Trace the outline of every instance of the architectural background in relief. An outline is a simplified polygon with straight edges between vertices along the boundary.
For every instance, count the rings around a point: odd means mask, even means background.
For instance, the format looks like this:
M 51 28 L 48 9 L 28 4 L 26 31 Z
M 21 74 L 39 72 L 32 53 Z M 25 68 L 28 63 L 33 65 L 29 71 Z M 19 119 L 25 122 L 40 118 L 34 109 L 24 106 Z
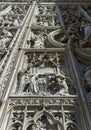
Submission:
M 48 2 L 42 3 L 38 1 L 27 1 L 29 2 L 15 3 L 3 3 L 0 7 L 0 28 L 1 32 L 0 39 L 1 62 L 0 63 L 1 70 L 0 89 L 0 126 L 1 130 L 55 130 L 91 130 L 91 70 L 91 47 L 90 43 L 91 39 L 91 24 L 90 26 L 91 18 L 91 4 L 77 4 L 57 3 L 57 0 L 53 3 Z M 6 63 L 5 57 L 7 59 Z M 6 54 L 9 52 L 9 55 Z

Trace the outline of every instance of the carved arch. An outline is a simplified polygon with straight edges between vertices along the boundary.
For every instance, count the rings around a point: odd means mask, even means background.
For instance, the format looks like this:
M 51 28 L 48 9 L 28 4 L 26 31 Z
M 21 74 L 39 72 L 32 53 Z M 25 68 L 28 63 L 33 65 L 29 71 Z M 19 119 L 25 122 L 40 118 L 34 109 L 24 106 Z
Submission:
M 16 122 L 10 124 L 8 130 L 13 130 L 14 128 L 19 128 L 20 126 L 20 130 L 22 130 L 23 125 L 20 121 L 16 121 Z M 17 129 L 15 129 L 15 130 L 16 130 Z
M 51 113 L 44 109 L 44 110 L 41 111 L 36 113 L 33 118 L 33 119 L 28 121 L 26 124 L 25 130 L 27 130 L 30 125 L 32 125 L 37 122 L 38 118 L 39 119 L 44 115 L 48 117 L 52 122 L 54 125 L 54 123 L 61 128 L 60 129 L 60 130 L 64 130 L 64 128 L 62 124 L 59 120 L 55 119 L 55 117 L 51 114 L 53 113 Z
M 69 130 L 68 128 L 69 127 L 72 125 L 75 127 L 71 129 L 70 130 L 80 130 L 79 126 L 74 122 L 73 121 L 69 121 L 65 123 L 65 130 Z

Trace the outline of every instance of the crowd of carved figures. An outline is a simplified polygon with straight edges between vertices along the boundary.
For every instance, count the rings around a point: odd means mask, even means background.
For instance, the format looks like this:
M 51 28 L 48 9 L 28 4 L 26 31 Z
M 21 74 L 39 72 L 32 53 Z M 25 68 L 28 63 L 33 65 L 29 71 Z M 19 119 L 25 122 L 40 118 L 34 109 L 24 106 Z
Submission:
M 39 5 L 36 10 L 35 15 L 33 19 L 32 28 L 28 35 L 24 49 L 23 59 L 21 60 L 22 64 L 17 72 L 14 87 L 15 91 L 12 92 L 10 96 L 16 96 L 15 103 L 14 101 L 10 102 L 9 107 L 11 112 L 9 116 L 8 125 L 9 123 L 7 130 L 80 130 L 84 130 L 84 123 L 82 126 L 83 120 L 80 116 L 80 108 L 79 110 L 80 101 L 78 101 L 78 90 L 73 79 L 70 74 L 70 69 L 67 65 L 68 61 L 64 61 L 67 60 L 67 54 L 65 51 L 61 52 L 53 51 L 52 48 L 60 49 L 64 48 L 71 49 L 74 55 L 75 59 L 79 71 L 79 66 L 81 67 L 80 72 L 81 70 L 81 78 L 84 85 L 84 89 L 86 92 L 86 97 L 90 106 L 91 104 L 91 28 L 90 17 L 90 13 L 89 9 L 85 8 L 88 14 L 84 14 L 83 6 L 73 5 L 72 6 L 68 5 L 52 5 Z M 7 5 L 3 6 L 3 4 L 0 8 L 1 11 L 0 16 L 0 28 L 1 26 L 0 37 L 0 59 L 2 59 L 4 55 L 6 55 L 9 50 L 9 46 L 12 39 L 15 33 L 8 28 L 13 27 L 20 26 L 27 11 L 30 6 L 24 5 L 14 5 L 16 6 Z M 46 49 L 52 50 L 49 52 L 45 52 L 42 50 L 48 50 Z M 66 67 L 68 67 L 69 71 L 68 73 Z M 27 96 L 22 99 L 23 96 Z M 49 96 L 51 98 L 46 98 Z M 27 102 L 26 97 L 28 97 Z M 58 97 L 57 99 L 54 97 Z M 4 51 L 1 50 L 2 48 Z M 69 99 L 66 98 L 69 97 Z
M 16 26 L 20 26 L 20 24 L 22 21 L 29 7 L 28 5 L 22 5 L 24 6 L 20 5 L 1 5 L 0 8 L 0 27 L 7 27 Z
M 3 58 L 4 60 L 5 56 L 7 56 L 7 60 L 8 59 L 12 49 L 13 49 L 13 45 L 12 44 L 10 48 L 10 44 L 13 39 L 18 28 L 21 24 L 27 11 L 29 7 L 28 5 L 22 5 L 24 6 L 20 5 L 0 5 L 0 66 L 1 64 L 0 71 L 0 76 L 3 71 L 6 61 L 5 59 L 5 64 L 4 62 L 2 66 Z M 14 28 L 16 27 L 17 29 Z
M 29 40 L 27 40 L 27 45 L 28 43 L 29 47 L 34 48 L 43 48 L 47 47 L 47 30 L 44 30 L 44 32 L 40 31 L 37 31 L 33 32 L 32 30 L 31 35 L 31 36 Z
M 42 25 L 44 27 L 57 26 L 61 27 L 61 29 L 52 31 L 48 30 L 45 28 L 41 30 L 37 30 L 32 29 L 30 34 L 29 35 L 30 38 L 27 41 L 26 47 L 29 46 L 30 48 L 39 49 L 49 48 L 56 47 L 71 47 L 73 52 L 77 57 L 79 62 L 86 63 L 85 59 L 87 59 L 87 65 L 89 66 L 84 73 L 83 77 L 84 79 L 87 92 L 87 99 L 90 104 L 91 100 L 91 66 L 90 68 L 91 62 L 90 56 L 91 52 L 90 38 L 91 32 L 91 27 L 90 23 L 81 11 L 80 7 L 60 6 L 59 7 L 53 6 L 41 6 L 39 5 L 35 18 L 33 22 L 32 27 L 36 26 L 37 27 Z M 65 66 L 64 58 L 63 53 L 38 53 L 34 52 L 36 53 L 27 53 L 24 55 L 26 60 L 25 61 L 25 69 L 24 67 L 18 72 L 17 76 L 16 95 L 20 95 L 39 96 L 37 95 L 43 96 L 47 96 L 49 95 L 56 96 L 54 95 L 67 97 L 76 96 L 77 96 L 76 87 L 72 79 L 68 76 L 66 74 L 62 69 L 62 65 Z M 41 118 L 37 118 L 37 120 L 34 120 L 35 118 L 34 114 L 26 111 L 26 115 L 24 110 L 16 111 L 14 110 L 12 113 L 10 122 L 12 122 L 10 128 L 10 130 L 22 130 L 23 126 L 24 125 L 22 125 L 26 117 L 26 122 L 30 122 L 28 123 L 31 124 L 26 127 L 26 130 L 47 130 L 51 129 L 52 130 L 57 129 L 61 130 L 62 129 L 58 122 L 62 122 L 63 118 L 62 113 L 58 114 L 57 113 L 53 115 L 52 120 L 46 115 L 48 114 L 42 114 Z M 65 130 L 80 130 L 79 124 L 76 118 L 76 114 L 63 112 L 65 113 L 64 119 L 64 123 L 69 122 L 67 126 L 65 123 Z M 78 105 L 78 103 L 72 99 L 68 102 L 65 98 L 65 104 L 73 104 Z M 34 101 L 34 100 L 35 99 L 31 100 L 29 104 L 33 104 L 33 105 L 41 103 L 41 99 Z M 48 100 L 45 104 L 56 104 L 63 101 L 54 101 Z M 59 18 L 57 14 L 60 9 L 61 18 L 64 20 L 60 21 L 58 18 Z M 52 113 L 48 111 L 51 118 Z M 62 22 L 63 22 L 63 26 L 61 26 L 61 21 Z M 22 101 L 20 104 L 22 105 Z
M 87 95 L 87 100 L 89 96 L 89 100 L 87 101 L 91 102 L 90 95 L 90 91 L 91 82 L 90 84 L 91 76 L 91 55 L 91 17 L 91 13 L 90 7 L 89 5 L 83 6 L 82 7 L 77 5 L 69 6 L 65 5 L 63 6 L 59 6 L 59 7 L 61 14 L 62 22 L 63 20 L 64 25 L 61 29 L 50 32 L 48 32 L 45 30 L 41 32 L 36 33 L 32 31 L 32 34 L 29 43 L 30 43 L 30 47 L 37 48 L 42 48 L 49 47 L 46 45 L 50 44 L 48 45 L 52 47 L 71 47 L 79 62 L 82 64 L 86 65 L 85 68 L 84 73 L 83 77 L 87 87 L 85 87 L 88 92 Z M 55 18 L 57 15 L 58 11 L 56 6 L 49 8 L 49 6 L 39 6 L 39 11 L 36 16 L 36 23 L 33 24 L 37 25 L 52 26 L 57 26 L 57 25 L 61 26 L 61 23 L 57 24 L 55 22 Z M 49 23 L 47 22 L 50 21 L 49 15 L 50 16 L 52 16 L 51 20 L 53 20 L 54 22 Z M 90 68 L 88 69 L 87 70 L 86 68 Z M 46 17 L 43 16 L 47 15 L 46 16 Z M 54 23 L 54 25 L 50 25 L 53 24 Z M 83 11 L 85 10 L 86 12 Z M 86 73 L 85 70 L 87 71 Z M 69 42 L 70 40 L 70 44 Z
M 23 92 L 29 92 L 35 94 L 41 94 L 39 95 L 46 94 L 53 94 L 68 95 L 71 93 L 72 95 L 72 92 L 71 92 L 73 88 L 73 94 L 75 94 L 75 89 L 70 78 L 66 77 L 63 73 L 59 74 L 55 73 L 56 74 L 38 74 L 32 75 L 26 70 L 22 70 L 24 71 L 20 71 L 18 74 L 18 91 L 22 93 Z M 67 83 L 68 81 L 68 85 Z
M 26 62 L 27 66 L 26 69 L 21 70 L 18 74 L 17 79 L 17 91 L 21 92 L 30 92 L 32 94 L 50 94 L 55 95 L 53 94 L 68 95 L 75 94 L 75 87 L 72 80 L 67 76 L 65 74 L 61 69 L 61 65 L 63 61 L 61 60 L 63 59 L 62 56 L 63 54 L 60 53 L 60 54 L 57 53 L 56 55 L 52 53 L 34 53 L 27 53 L 27 64 Z M 60 72 L 59 73 L 57 69 L 59 69 Z M 43 70 L 46 69 L 46 71 Z M 55 70 L 57 71 L 54 71 Z

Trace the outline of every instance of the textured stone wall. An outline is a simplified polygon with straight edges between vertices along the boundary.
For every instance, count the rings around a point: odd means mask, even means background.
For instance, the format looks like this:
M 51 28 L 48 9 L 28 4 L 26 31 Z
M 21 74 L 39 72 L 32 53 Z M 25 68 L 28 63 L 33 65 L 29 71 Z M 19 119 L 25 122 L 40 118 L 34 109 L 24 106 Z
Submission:
M 91 0 L 38 0 L 36 1 L 47 2 L 84 2 L 88 3 L 91 2 Z M 0 0 L 0 2 L 22 2 L 20 1 L 25 2 L 30 2 L 35 0 Z

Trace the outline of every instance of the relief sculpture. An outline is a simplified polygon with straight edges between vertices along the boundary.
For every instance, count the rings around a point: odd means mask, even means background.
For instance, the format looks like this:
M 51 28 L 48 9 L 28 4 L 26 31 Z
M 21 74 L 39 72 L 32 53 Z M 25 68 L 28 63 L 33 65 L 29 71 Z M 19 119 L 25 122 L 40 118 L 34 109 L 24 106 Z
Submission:
M 19 5 L 15 4 L 16 5 L 12 4 L 1 4 L 0 7 L 0 77 L 1 75 L 2 74 L 6 64 L 12 51 L 15 44 L 16 44 L 15 42 L 17 37 L 17 33 L 16 33 L 19 28 L 19 27 L 23 21 L 25 15 L 29 7 L 29 6 L 25 4 L 26 5 L 21 6 L 23 5 L 17 4 Z
M 46 30 L 42 33 L 41 31 L 31 32 L 31 36 L 29 40 L 28 39 L 27 44 L 29 44 L 31 48 L 45 48 L 47 46 L 45 45 L 46 43 L 45 44 L 47 37 Z
M 33 26 L 39 26 L 37 25 L 42 26 L 47 26 L 45 27 L 49 26 L 53 26 L 51 27 L 56 26 L 60 26 L 60 24 L 56 10 L 56 7 L 54 6 L 40 6 L 39 9 L 39 14 L 37 14 L 35 20 L 33 24 Z
M 20 26 L 20 22 L 21 23 L 28 8 L 28 7 L 26 4 L 25 6 L 19 5 L 13 5 L 15 6 L 11 5 L 8 6 L 6 5 L 7 6 L 3 5 L 0 7 L 1 10 L 0 17 L 1 15 L 0 20 L 0 27 L 7 27 L 16 26 Z
M 27 68 L 30 72 L 31 70 L 31 73 L 35 73 L 33 72 L 35 68 L 35 71 L 37 71 L 37 73 L 47 73 L 48 72 L 53 73 L 57 71 L 56 67 L 57 69 L 57 67 L 60 68 L 60 64 L 62 60 L 62 55 L 60 59 L 59 56 L 57 61 L 57 57 L 56 53 L 55 55 L 48 53 L 38 54 L 40 53 L 36 54 L 30 55 L 30 53 L 25 55 L 27 55 Z
M 6 29 L 5 30 L 4 28 L 0 30 L 0 36 L 1 34 L 0 39 L 0 63 L 8 52 L 9 53 L 10 50 L 9 49 L 10 43 L 12 39 L 15 32 L 16 31 L 12 32 L 10 30 Z
M 46 2 L 41 4 L 41 1 L 37 1 L 29 2 L 27 3 L 11 5 L 1 5 L 0 8 L 0 44 L 0 57 L 1 63 L 4 56 L 6 56 L 8 52 L 15 52 L 11 55 L 15 55 L 15 57 L 11 56 L 10 58 L 9 64 L 12 62 L 9 69 L 8 76 L 4 81 L 5 91 L 2 97 L 7 96 L 7 102 L 4 107 L 9 106 L 4 119 L 3 118 L 2 125 L 6 117 L 5 128 L 8 130 L 88 130 L 90 127 L 90 113 L 88 108 L 91 108 L 91 17 L 89 20 L 88 14 L 81 9 L 82 4 L 72 4 L 62 3 L 60 4 L 55 2 L 51 3 Z M 12 46 L 13 39 L 15 32 L 11 31 L 16 29 L 18 34 L 14 40 L 15 41 Z M 12 80 L 8 84 L 8 79 Z M 3 110 L 1 111 L 6 111 L 6 108 Z M 6 91 L 8 92 L 6 96 Z M 85 97 L 87 100 L 86 102 Z
M 38 94 L 36 95 L 40 94 L 39 95 L 43 94 L 46 95 L 44 94 L 52 95 L 50 94 L 55 95 L 53 94 L 62 95 L 71 95 L 71 93 L 69 93 L 69 90 L 72 89 L 71 92 L 72 90 L 74 94 L 74 87 L 72 88 L 71 84 L 70 86 L 69 84 L 68 86 L 67 79 L 63 73 L 59 74 L 39 74 L 31 75 L 27 72 L 29 71 L 24 70 L 24 71 L 18 73 L 17 81 L 18 89 L 19 92 L 28 92 L 32 94 Z
M 40 118 L 42 119 L 37 120 L 34 124 L 28 127 L 27 130 L 31 130 L 29 129 L 34 130 L 52 130 L 57 129 L 57 125 L 52 123 L 53 122 L 49 119 L 48 118 L 48 117 L 44 115 Z
M 17 81 L 18 87 L 20 92 L 29 92 L 30 90 L 30 80 L 27 70 L 22 70 L 24 71 L 20 71 L 18 74 L 17 78 L 18 80 L 17 79 L 18 83 Z
M 53 67 L 57 67 L 58 66 L 57 63 L 57 56 L 52 54 L 44 53 L 43 54 L 39 54 L 32 58 L 31 56 L 27 55 L 28 57 L 28 62 L 33 64 L 34 67 L 42 67 L 40 66 L 47 67 L 48 66 Z M 29 65 L 30 67 L 32 66 L 30 65 Z M 59 60 L 60 60 L 60 59 L 59 58 Z M 58 60 L 58 62 L 59 62 L 59 61 Z

